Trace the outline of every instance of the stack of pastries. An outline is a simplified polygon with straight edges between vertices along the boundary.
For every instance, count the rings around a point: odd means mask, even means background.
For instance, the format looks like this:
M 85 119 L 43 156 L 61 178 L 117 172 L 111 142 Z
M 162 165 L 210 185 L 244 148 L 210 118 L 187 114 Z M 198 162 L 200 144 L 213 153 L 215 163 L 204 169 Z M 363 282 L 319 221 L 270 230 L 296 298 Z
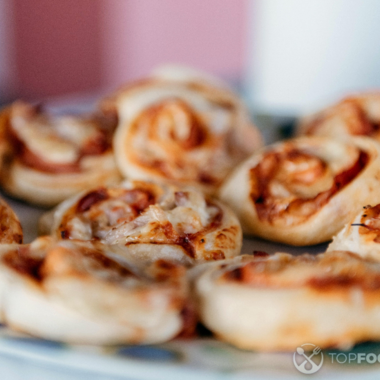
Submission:
M 378 134 L 380 122 L 380 94 L 365 94 L 349 98 L 326 110 L 301 120 L 297 137 L 265 147 L 244 103 L 225 83 L 209 75 L 185 67 L 167 66 L 156 70 L 143 80 L 126 85 L 100 101 L 95 112 L 89 115 L 59 116 L 47 113 L 41 106 L 17 101 L 0 112 L 0 183 L 6 193 L 23 201 L 44 207 L 55 207 L 44 214 L 39 222 L 40 237 L 25 245 L 20 222 L 5 201 L 1 201 L 0 268 L 0 321 L 17 330 L 43 338 L 74 343 L 101 344 L 147 344 L 163 342 L 182 334 L 194 336 L 197 323 L 201 323 L 219 338 L 244 349 L 267 350 L 293 350 L 307 341 L 322 347 L 350 347 L 357 342 L 380 339 L 380 194 L 380 148 Z M 324 254 L 294 256 L 284 252 L 271 255 L 259 251 L 241 255 L 243 234 L 294 246 L 308 246 L 333 240 Z

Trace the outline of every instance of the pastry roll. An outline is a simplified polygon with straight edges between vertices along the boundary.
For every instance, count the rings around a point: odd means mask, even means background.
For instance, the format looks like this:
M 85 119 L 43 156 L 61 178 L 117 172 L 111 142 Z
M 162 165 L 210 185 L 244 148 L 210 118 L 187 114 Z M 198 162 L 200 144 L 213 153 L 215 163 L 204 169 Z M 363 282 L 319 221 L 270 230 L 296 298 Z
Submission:
M 99 115 L 95 115 L 88 117 L 77 117 L 71 116 L 53 117 L 42 112 L 40 108 L 18 101 L 5 110 L 7 116 L 7 133 L 11 147 L 1 177 L 1 185 L 11 195 L 31 203 L 46 206 L 55 205 L 70 196 L 82 190 L 97 186 L 110 184 L 116 182 L 120 177 L 114 161 L 111 145 L 112 135 L 114 126 L 111 121 Z
M 119 123 L 114 138 L 114 146 L 117 163 L 120 170 L 127 178 L 144 180 L 151 179 L 162 180 L 196 186 L 209 193 L 215 192 L 230 171 L 262 144 L 261 136 L 257 128 L 251 123 L 248 111 L 238 97 L 220 81 L 207 75 L 183 68 L 172 67 L 159 70 L 146 79 L 119 91 L 113 98 L 103 102 L 103 108 L 108 109 L 115 107 L 118 113 Z
M 377 142 L 367 137 L 355 137 L 346 142 L 320 137 L 303 137 L 275 144 L 267 147 L 254 155 L 236 169 L 223 186 L 220 193 L 221 199 L 237 213 L 245 233 L 255 235 L 270 240 L 298 246 L 317 244 L 330 240 L 358 211 L 362 206 L 372 202 L 380 202 L 380 193 L 378 189 L 380 185 L 380 147 Z
M 82 193 L 64 202 L 41 219 L 42 233 L 52 233 L 56 238 L 88 240 L 99 240 L 105 244 L 125 246 L 142 260 L 150 262 L 163 257 L 189 264 L 197 260 L 214 260 L 232 257 L 240 253 L 242 242 L 242 234 L 239 222 L 231 210 L 219 202 L 203 195 L 199 190 L 155 184 L 150 182 L 130 181 L 114 187 L 101 187 L 91 191 Z
M 22 244 L 23 240 L 23 233 L 21 225 L 19 219 L 10 207 L 4 200 L 0 198 L 0 231 L 1 229 L 0 238 L 0 244 L 9 244 L 13 243 Z
M 0 308 L 3 321 L 13 329 L 47 339 L 82 344 L 146 344 L 162 342 L 175 337 L 183 328 L 183 319 L 181 314 L 188 302 L 188 288 L 185 273 L 185 268 L 177 264 L 161 260 L 146 268 L 133 266 L 125 259 L 113 254 L 112 248 L 89 242 L 76 242 L 68 240 L 56 242 L 51 237 L 42 237 L 27 245 L 0 245 L 0 270 L 1 274 L 0 289 Z
M 0 109 L 0 174 L 3 168 L 6 156 L 10 149 L 9 144 L 7 137 L 8 122 L 9 118 L 10 111 L 9 106 L 8 108 Z
M 272 256 L 261 254 L 255 257 L 246 255 L 212 264 L 201 272 L 195 283 L 195 289 L 198 300 L 201 321 L 218 337 L 242 349 L 271 351 L 294 350 L 300 345 L 310 342 L 321 348 L 335 347 L 348 349 L 358 342 L 380 339 L 380 263 L 364 259 L 350 252 L 332 251 L 317 256 L 305 254 L 300 256 L 278 253 Z
M 380 204 L 374 206 L 368 205 L 363 207 L 358 214 L 354 216 L 334 238 L 328 247 L 327 251 L 336 250 L 349 250 L 356 253 L 361 256 L 375 260 L 380 260 Z
M 348 97 L 338 103 L 312 115 L 301 119 L 297 133 L 304 135 L 325 136 L 340 139 L 343 137 L 361 135 L 368 136 L 380 141 L 380 92 L 366 93 Z

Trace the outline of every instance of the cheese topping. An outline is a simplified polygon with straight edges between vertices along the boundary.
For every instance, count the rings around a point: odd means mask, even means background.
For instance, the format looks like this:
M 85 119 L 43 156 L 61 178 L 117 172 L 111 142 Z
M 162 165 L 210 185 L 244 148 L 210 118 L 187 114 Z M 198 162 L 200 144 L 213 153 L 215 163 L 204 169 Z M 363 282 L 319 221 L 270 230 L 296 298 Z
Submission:
M 170 190 L 163 194 L 159 187 L 152 184 L 139 186 L 138 182 L 133 188 L 124 187 L 114 188 L 101 188 L 88 193 L 76 202 L 63 215 L 59 228 L 59 235 L 65 239 L 77 239 L 84 240 L 99 239 L 107 244 L 116 245 L 126 245 L 140 243 L 181 245 L 190 256 L 194 255 L 195 245 L 200 234 L 217 228 L 221 222 L 223 212 L 217 205 L 210 200 L 206 199 L 202 193 L 192 190 Z

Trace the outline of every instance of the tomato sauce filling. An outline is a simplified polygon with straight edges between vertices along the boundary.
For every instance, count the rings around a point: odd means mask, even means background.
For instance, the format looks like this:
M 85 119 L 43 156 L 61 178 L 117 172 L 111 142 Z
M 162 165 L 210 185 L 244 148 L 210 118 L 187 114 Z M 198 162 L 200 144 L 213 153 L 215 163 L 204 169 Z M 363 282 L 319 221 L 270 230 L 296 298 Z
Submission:
M 41 280 L 42 278 L 40 270 L 43 264 L 44 260 L 43 258 L 35 257 L 32 254 L 29 246 L 21 246 L 17 249 L 9 252 L 4 255 L 2 259 L 3 263 L 23 275 L 27 275 L 37 280 Z
M 367 290 L 380 290 L 380 275 L 379 268 L 371 268 L 372 263 L 363 261 L 355 254 L 348 252 L 340 252 L 336 255 L 333 253 L 326 255 L 317 256 L 307 255 L 288 257 L 283 260 L 272 260 L 260 257 L 257 259 L 246 264 L 224 273 L 222 278 L 226 281 L 240 283 L 254 286 L 280 289 L 289 288 L 294 288 L 303 286 L 321 290 L 328 290 L 334 288 L 358 287 Z M 302 272 L 307 271 L 307 267 L 311 267 L 314 269 L 309 276 L 302 278 Z M 293 270 L 285 278 L 280 276 L 289 267 Z M 294 278 L 294 271 L 300 272 L 300 279 Z
M 297 198 L 292 200 L 284 207 L 277 196 L 272 194 L 270 187 L 273 178 L 280 176 L 284 169 L 284 165 L 288 163 L 297 165 L 297 163 L 308 162 L 307 168 L 300 166 L 301 169 L 291 172 L 285 180 L 301 184 L 305 186 L 312 186 L 314 181 L 323 176 L 327 168 L 327 164 L 322 160 L 294 148 L 283 152 L 268 152 L 263 158 L 260 163 L 250 170 L 251 188 L 251 199 L 255 206 L 257 214 L 260 220 L 272 223 L 278 218 L 285 217 L 289 215 L 296 214 L 304 219 L 314 214 L 336 194 L 352 181 L 366 166 L 369 160 L 368 154 L 361 150 L 357 159 L 353 165 L 335 176 L 333 179 L 333 185 L 327 190 L 319 193 L 313 197 L 309 198 Z
M 64 216 L 59 229 L 59 233 L 62 239 L 75 239 L 70 222 L 76 217 L 80 217 L 91 225 L 92 234 L 91 239 L 100 240 L 96 235 L 96 231 L 100 224 L 102 229 L 111 229 L 117 224 L 126 222 L 130 222 L 135 219 L 145 211 L 150 205 L 154 205 L 157 201 L 157 195 L 147 189 L 110 189 L 100 188 L 83 196 Z M 169 244 L 181 246 L 190 257 L 195 258 L 197 244 L 204 244 L 202 236 L 206 233 L 213 231 L 221 225 L 223 217 L 223 212 L 218 206 L 210 201 L 206 201 L 207 207 L 214 207 L 218 210 L 206 227 L 200 231 L 193 233 L 178 233 L 169 221 L 157 223 L 153 230 L 149 230 L 149 244 Z M 116 209 L 121 207 L 127 210 L 120 213 L 120 218 L 114 222 L 104 220 L 105 213 L 102 210 L 102 203 L 116 199 L 121 201 L 125 206 L 116 205 Z M 180 204 L 182 199 L 186 196 L 186 192 L 178 191 L 175 195 L 176 203 Z M 137 241 L 126 242 L 126 245 L 140 244 L 142 241 L 138 238 Z M 110 212 L 118 210 L 112 210 L 112 203 Z M 164 237 L 164 239 L 157 238 Z
M 44 265 L 49 256 L 49 252 L 53 253 L 59 251 L 67 255 L 74 254 L 78 254 L 86 259 L 86 265 L 87 269 L 80 269 L 95 274 L 100 273 L 102 278 L 110 282 L 114 282 L 126 277 L 135 276 L 129 269 L 108 257 L 100 251 L 86 247 L 77 247 L 72 250 L 62 247 L 54 247 L 43 255 L 40 253 L 36 255 L 29 246 L 22 246 L 17 249 L 9 252 L 4 255 L 2 259 L 3 263 L 12 269 L 23 275 L 27 275 L 38 282 L 51 273 L 45 271 Z M 71 270 L 66 268 L 70 274 L 75 273 Z M 78 268 L 82 268 L 81 264 Z M 104 271 L 107 271 L 106 276 Z
M 141 126 L 148 126 L 148 136 L 150 140 L 161 144 L 165 148 L 169 140 L 170 148 L 166 149 L 169 155 L 171 151 L 175 151 L 170 160 L 170 162 L 166 162 L 165 159 L 154 159 L 147 161 L 136 154 L 134 159 L 142 165 L 146 166 L 158 172 L 167 178 L 176 179 L 173 173 L 173 166 L 178 170 L 185 172 L 187 164 L 182 158 L 181 151 L 190 151 L 201 147 L 208 143 L 210 139 L 207 126 L 205 126 L 203 122 L 186 103 L 178 99 L 172 99 L 152 106 L 140 114 L 134 122 L 131 128 L 131 134 L 136 134 Z M 206 185 L 217 184 L 219 181 L 212 176 L 204 172 L 200 172 L 197 179 Z M 185 136 L 181 136 L 180 129 L 178 123 L 185 129 Z M 161 134 L 164 128 L 166 129 L 166 133 Z
M 104 221 L 106 214 L 102 211 L 101 206 L 102 202 L 115 200 L 121 202 L 117 205 L 111 206 L 111 211 L 119 214 L 118 224 L 124 221 L 130 221 L 134 219 L 150 206 L 156 203 L 157 195 L 148 189 L 108 189 L 101 187 L 83 196 L 65 215 L 60 226 L 59 232 L 62 239 L 68 239 L 72 238 L 72 232 L 69 224 L 72 219 L 79 216 L 84 218 L 87 222 L 91 224 L 94 231 L 102 222 L 104 227 L 112 227 L 112 223 L 110 220 Z M 97 237 L 93 236 L 94 240 Z
M 346 99 L 336 107 L 338 112 L 342 113 L 343 118 L 347 126 L 348 130 L 351 135 L 362 135 L 371 136 L 377 133 L 380 128 L 380 124 L 376 123 L 369 119 L 366 112 L 358 101 L 354 99 Z M 307 129 L 307 134 L 312 135 L 317 134 L 318 129 L 320 124 L 325 122 L 326 116 L 324 115 L 320 115 L 313 119 Z
M 155 230 L 150 232 L 153 238 L 151 241 L 150 240 L 150 244 L 168 244 L 181 246 L 185 251 L 189 257 L 194 258 L 196 257 L 196 248 L 198 243 L 202 244 L 202 236 L 214 230 L 220 226 L 222 222 L 223 214 L 221 209 L 214 204 L 208 202 L 207 206 L 211 206 L 219 208 L 217 213 L 206 227 L 199 231 L 195 233 L 187 234 L 180 234 L 176 232 L 173 226 L 170 222 L 165 222 L 158 225 Z M 165 241 L 159 242 L 153 237 L 160 235 L 165 236 Z M 215 260 L 224 258 L 224 254 L 220 252 L 218 257 L 214 257 Z M 138 244 L 141 242 L 128 242 L 127 245 Z
M 47 173 L 74 173 L 82 171 L 80 165 L 82 159 L 86 156 L 100 155 L 111 149 L 113 131 L 116 125 L 114 125 L 115 121 L 104 117 L 99 116 L 94 118 L 94 122 L 99 123 L 99 129 L 100 133 L 95 137 L 89 140 L 86 144 L 81 147 L 76 161 L 68 164 L 59 164 L 45 160 L 30 150 L 25 142 L 21 140 L 11 126 L 11 119 L 8 120 L 7 137 L 12 146 L 13 153 L 22 164 L 30 168 Z M 35 113 L 37 114 L 41 112 L 41 107 L 35 107 Z

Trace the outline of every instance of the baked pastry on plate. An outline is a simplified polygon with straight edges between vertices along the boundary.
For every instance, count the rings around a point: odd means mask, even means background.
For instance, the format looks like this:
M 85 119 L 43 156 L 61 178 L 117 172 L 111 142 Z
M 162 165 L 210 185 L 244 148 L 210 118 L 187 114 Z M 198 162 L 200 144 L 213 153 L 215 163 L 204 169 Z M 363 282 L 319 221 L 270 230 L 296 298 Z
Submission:
M 304 135 L 325 136 L 340 139 L 347 136 L 364 135 L 374 138 L 380 141 L 380 92 L 374 92 L 370 93 L 364 93 L 348 97 L 340 101 L 340 102 L 312 115 L 307 116 L 300 120 L 298 131 L 299 134 Z
M 380 263 L 362 258 L 350 252 L 333 251 L 314 256 L 307 254 L 297 256 L 281 253 L 273 255 L 243 256 L 211 264 L 204 269 L 196 280 L 195 287 L 201 320 L 217 337 L 243 349 L 270 351 L 295 350 L 298 346 L 309 342 L 321 348 L 335 347 L 348 349 L 358 342 L 380 339 Z
M 0 109 L 0 173 L 3 167 L 4 163 L 4 161 L 6 156 L 9 151 L 9 143 L 7 137 L 7 129 L 10 109 L 9 108 Z
M 19 101 L 3 111 L 2 119 L 8 136 L 10 147 L 1 178 L 1 185 L 11 195 L 31 203 L 46 206 L 55 205 L 68 197 L 81 191 L 95 186 L 111 184 L 120 179 L 119 173 L 115 165 L 111 144 L 112 136 L 114 127 L 113 122 L 99 114 L 87 117 L 61 116 L 54 117 L 46 114 L 38 107 Z
M 240 253 L 242 242 L 242 233 L 238 219 L 230 209 L 221 203 L 204 195 L 199 190 L 141 181 L 129 181 L 113 187 L 101 187 L 88 192 L 84 192 L 65 201 L 54 210 L 43 217 L 40 224 L 41 233 L 50 233 L 60 239 L 99 240 L 106 244 L 126 247 L 142 260 L 153 261 L 159 258 L 168 258 L 185 263 L 191 263 L 195 260 L 215 260 L 233 257 Z
M 238 96 L 219 80 L 208 75 L 180 67 L 167 67 L 156 71 L 148 78 L 118 91 L 114 96 L 104 101 L 102 105 L 104 112 L 114 109 L 118 112 L 119 122 L 114 138 L 115 155 L 119 169 L 128 179 L 156 179 L 196 186 L 209 193 L 213 193 L 233 168 L 263 144 L 259 130 L 251 123 L 249 113 Z
M 161 260 L 145 268 L 132 265 L 123 257 L 113 254 L 112 248 L 89 242 L 78 242 L 67 240 L 56 242 L 51 237 L 42 237 L 27 245 L 0 245 L 0 292 L 1 296 L 0 307 L 2 321 L 14 329 L 43 338 L 81 344 L 146 344 L 162 342 L 173 338 L 182 330 L 184 322 L 181 313 L 187 307 L 188 291 L 185 268 L 177 264 Z
M 23 233 L 21 225 L 19 220 L 17 216 L 8 204 L 4 200 L 0 198 L 0 244 L 8 244 L 13 243 L 22 244 L 23 240 Z
M 358 214 L 354 216 L 334 238 L 328 247 L 327 251 L 336 250 L 349 250 L 358 254 L 358 255 L 376 260 L 380 260 L 380 204 L 373 206 L 368 205 L 363 207 Z
M 317 244 L 330 240 L 359 210 L 363 205 L 380 202 L 380 145 L 375 141 L 367 137 L 356 137 L 344 142 L 327 138 L 311 136 L 288 140 L 269 146 L 256 153 L 236 169 L 223 186 L 220 193 L 221 199 L 231 206 L 240 219 L 244 232 L 270 240 L 298 246 Z

